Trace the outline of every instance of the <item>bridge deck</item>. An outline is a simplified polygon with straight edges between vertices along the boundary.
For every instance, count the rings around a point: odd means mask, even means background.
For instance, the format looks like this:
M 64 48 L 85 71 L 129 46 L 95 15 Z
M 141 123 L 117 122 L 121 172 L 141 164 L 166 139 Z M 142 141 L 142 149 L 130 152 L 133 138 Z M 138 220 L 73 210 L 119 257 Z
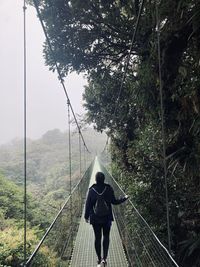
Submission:
M 84 210 L 83 213 L 80 224 L 76 239 L 71 262 L 71 267 L 92 267 L 96 266 L 97 259 L 94 247 L 94 236 L 92 226 L 84 222 Z M 124 267 L 128 266 L 128 265 L 124 251 L 117 226 L 115 222 L 113 222 L 110 235 L 110 244 L 108 256 L 108 262 L 107 267 Z M 99 164 L 96 158 L 90 182 L 90 185 L 94 183 L 95 179 L 95 175 L 97 171 L 101 171 Z

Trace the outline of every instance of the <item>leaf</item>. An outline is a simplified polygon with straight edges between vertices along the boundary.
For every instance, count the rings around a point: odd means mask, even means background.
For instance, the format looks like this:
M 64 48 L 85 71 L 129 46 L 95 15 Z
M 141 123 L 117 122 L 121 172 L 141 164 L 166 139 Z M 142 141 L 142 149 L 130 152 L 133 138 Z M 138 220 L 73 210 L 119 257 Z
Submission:
M 179 73 L 184 77 L 182 78 L 186 78 L 187 74 L 187 70 L 184 66 L 180 66 L 179 69 Z

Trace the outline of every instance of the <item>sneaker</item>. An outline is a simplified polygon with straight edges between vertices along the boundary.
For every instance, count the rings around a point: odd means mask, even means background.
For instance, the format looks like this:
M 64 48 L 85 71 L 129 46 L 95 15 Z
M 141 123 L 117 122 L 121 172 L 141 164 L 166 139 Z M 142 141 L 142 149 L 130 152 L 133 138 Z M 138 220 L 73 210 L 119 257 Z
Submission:
M 103 267 L 107 266 L 107 261 L 104 259 L 102 259 L 101 263 Z
M 101 267 L 101 260 L 98 260 L 97 263 L 97 267 Z

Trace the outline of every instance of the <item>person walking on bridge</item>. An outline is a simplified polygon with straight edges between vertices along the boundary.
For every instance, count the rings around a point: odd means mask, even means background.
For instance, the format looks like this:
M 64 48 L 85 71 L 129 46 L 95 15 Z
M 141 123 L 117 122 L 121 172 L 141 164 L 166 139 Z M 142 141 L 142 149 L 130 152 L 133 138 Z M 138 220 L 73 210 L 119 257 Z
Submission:
M 88 193 L 86 201 L 85 212 L 85 221 L 93 226 L 94 233 L 95 237 L 95 248 L 98 259 L 97 267 L 106 266 L 107 262 L 107 258 L 109 246 L 109 236 L 112 222 L 114 219 L 112 211 L 112 204 L 117 205 L 122 203 L 128 199 L 127 195 L 119 199 L 116 199 L 113 188 L 108 184 L 104 183 L 105 179 L 105 175 L 101 172 L 97 172 L 95 177 L 96 183 L 91 186 Z M 103 258 L 101 253 L 102 231 L 103 233 Z

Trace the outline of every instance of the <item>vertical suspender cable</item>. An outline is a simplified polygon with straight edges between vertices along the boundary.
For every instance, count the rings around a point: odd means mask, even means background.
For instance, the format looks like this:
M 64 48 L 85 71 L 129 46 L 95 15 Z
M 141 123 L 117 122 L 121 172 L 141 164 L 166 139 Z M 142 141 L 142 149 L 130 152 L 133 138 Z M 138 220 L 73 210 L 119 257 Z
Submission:
M 109 161 L 109 143 L 107 145 L 106 152 L 106 156 L 105 154 L 106 160 L 107 165 Z M 107 141 L 109 142 L 109 140 Z
M 138 29 L 144 6 L 145 0 L 142 0 L 139 11 L 137 17 L 135 29 L 132 36 L 131 43 L 129 50 L 128 56 L 126 61 L 125 64 L 124 71 L 120 85 L 116 101 L 113 116 L 115 118 L 121 95 L 123 87 L 126 77 L 126 76 L 128 69 L 132 51 L 134 42 L 135 42 Z M 103 153 L 106 148 L 108 140 L 109 137 L 107 137 L 106 145 L 105 146 L 102 153 Z M 134 1 L 133 2 L 134 4 Z
M 170 254 L 171 252 L 171 237 L 170 228 L 169 209 L 169 201 L 168 190 L 167 171 L 166 152 L 166 138 L 165 133 L 164 116 L 164 112 L 163 93 L 162 77 L 161 62 L 161 58 L 160 39 L 160 20 L 158 10 L 158 2 L 156 2 L 156 9 L 157 35 L 157 44 L 158 54 L 159 74 L 159 80 L 160 100 L 161 120 L 162 133 L 163 153 L 163 162 L 164 174 L 165 190 L 166 210 L 167 223 L 168 241 L 168 247 Z
M 80 130 L 79 133 L 79 154 L 80 168 L 80 180 L 82 176 L 82 161 L 81 163 L 82 159 L 82 155 L 81 152 L 82 154 L 81 147 L 81 141 Z
M 138 29 L 142 13 L 144 5 L 145 0 L 142 0 L 138 14 L 137 18 L 136 23 L 135 29 L 132 36 L 131 45 L 129 51 L 129 52 L 126 63 L 125 64 L 124 71 L 121 82 L 118 94 L 116 101 L 115 108 L 113 116 L 115 116 L 117 111 L 117 109 L 121 95 L 123 87 L 126 78 L 127 70 L 128 72 L 129 63 L 131 58 L 131 54 L 133 47 L 134 42 L 135 42 Z
M 69 144 L 68 142 L 69 146 L 69 174 L 70 184 L 69 188 L 70 192 L 69 191 L 70 195 L 70 216 L 71 228 L 72 226 L 72 222 L 73 224 L 72 219 L 72 172 L 71 155 L 71 123 L 70 119 L 71 121 L 70 114 L 70 105 L 69 98 L 67 102 L 68 110 L 68 136 L 69 134 L 68 138 Z
M 86 170 L 86 147 L 84 145 L 84 173 Z
M 24 258 L 24 266 L 26 265 L 27 251 L 26 252 L 27 234 L 27 163 L 27 152 L 26 154 L 27 148 L 27 142 L 26 144 L 27 138 L 27 116 L 26 97 L 27 99 L 26 81 L 26 9 L 27 9 L 26 5 L 26 1 L 24 0 L 23 12 L 24 28 L 24 33 L 23 31 L 24 39 L 24 74 L 23 72 L 24 78 L 24 109 L 23 113 L 24 121 L 24 163 L 24 197 L 23 201 L 24 205 L 24 252 L 23 250 Z
M 86 144 L 85 143 L 83 136 L 81 132 L 80 127 L 77 120 L 75 113 L 71 104 L 69 98 L 64 82 L 63 77 L 55 56 L 50 40 L 50 38 L 48 36 L 47 31 L 40 12 L 38 2 L 37 0 L 32 0 L 36 9 L 38 17 L 40 21 L 44 34 L 46 38 L 46 41 L 50 51 L 52 58 L 54 62 L 54 65 L 57 71 L 58 75 L 59 78 L 64 91 L 66 97 L 68 102 L 73 116 L 76 124 L 78 128 L 83 142 L 86 147 L 87 148 Z M 88 153 L 89 152 L 88 148 L 87 151 L 88 149 Z
M 79 179 L 83 178 L 82 177 L 82 164 L 81 160 L 82 162 L 82 158 L 81 151 L 82 153 L 81 148 L 81 141 L 80 130 L 78 134 L 79 140 L 79 165 L 80 163 L 79 168 L 79 177 L 80 175 Z M 80 202 L 80 213 L 82 209 L 82 193 L 81 186 L 79 186 L 79 190 Z
M 106 143 L 102 152 L 103 153 L 104 153 L 107 147 L 109 140 L 109 136 L 107 136 L 107 138 Z
M 86 158 L 85 159 L 86 169 L 87 171 L 88 163 L 88 154 L 86 150 Z

